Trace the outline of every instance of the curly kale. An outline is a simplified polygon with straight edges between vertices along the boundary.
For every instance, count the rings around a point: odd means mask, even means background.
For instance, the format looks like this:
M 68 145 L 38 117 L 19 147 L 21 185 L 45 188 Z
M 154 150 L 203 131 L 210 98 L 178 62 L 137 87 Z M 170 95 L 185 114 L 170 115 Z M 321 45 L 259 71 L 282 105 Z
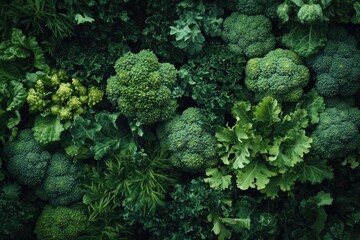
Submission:
M 318 54 L 308 59 L 308 64 L 315 73 L 316 87 L 319 93 L 325 97 L 346 96 L 351 96 L 358 92 L 360 88 L 360 51 L 357 46 L 358 42 L 354 37 L 343 28 L 338 27 L 329 29 L 328 39 L 329 40 L 324 49 Z
M 310 77 L 310 71 L 302 62 L 301 58 L 295 53 L 289 50 L 277 49 L 268 53 L 262 58 L 253 58 L 248 61 L 245 70 L 246 77 L 245 80 L 245 84 L 249 90 L 254 91 L 257 99 L 261 100 L 264 96 L 271 96 L 282 102 L 297 102 L 301 97 L 303 93 L 303 88 L 308 84 Z
M 110 77 L 107 82 L 106 91 L 107 96 L 110 102 L 117 105 L 121 113 L 131 120 L 146 125 L 161 121 L 165 121 L 174 116 L 177 106 L 176 100 L 172 92 L 175 85 L 177 71 L 174 66 L 168 63 L 159 63 L 155 54 L 149 50 L 143 50 L 136 54 L 129 52 L 120 57 L 115 64 L 116 77 Z
M 161 125 L 157 129 L 157 134 L 160 140 L 160 144 L 162 148 L 168 150 L 171 154 L 170 158 L 173 165 L 185 171 L 201 171 L 215 163 L 217 159 L 217 145 L 215 137 L 207 126 L 206 123 L 206 119 L 202 111 L 197 108 L 188 108 L 180 115 L 175 117 L 171 120 Z
M 180 68 L 179 73 L 180 79 L 186 83 L 185 91 L 185 95 L 190 95 L 192 99 L 196 101 L 197 104 L 205 109 L 210 122 L 222 122 L 225 112 L 229 111 L 234 101 L 251 97 L 250 96 L 246 89 L 241 85 L 243 82 L 243 72 L 245 59 L 239 57 L 234 54 L 226 47 L 217 42 L 212 42 L 206 44 L 202 51 L 193 57 L 184 65 Z
M 15 239 L 25 239 L 26 229 L 33 219 L 34 219 L 35 209 L 31 204 L 22 200 L 21 197 L 20 187 L 16 184 L 4 184 L 0 189 L 0 240 Z
M 246 56 L 247 58 L 251 58 L 260 57 L 267 53 L 275 48 L 275 37 L 271 34 L 272 27 L 271 23 L 269 19 L 262 15 L 250 16 L 244 15 L 237 12 L 233 12 L 229 17 L 225 19 L 222 33 L 221 35 L 223 39 L 228 45 L 229 49 L 233 52 L 241 56 Z

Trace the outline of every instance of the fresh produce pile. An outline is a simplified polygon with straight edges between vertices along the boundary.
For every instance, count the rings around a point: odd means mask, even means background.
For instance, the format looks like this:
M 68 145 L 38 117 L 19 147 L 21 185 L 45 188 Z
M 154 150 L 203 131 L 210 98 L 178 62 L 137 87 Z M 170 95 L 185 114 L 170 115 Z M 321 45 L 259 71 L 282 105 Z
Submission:
M 141 240 L 224 240 L 228 239 L 261 240 L 293 239 L 308 240 L 360 240 L 360 0 L 148 0 L 2 0 L 0 4 L 0 240 L 16 239 L 61 240 Z

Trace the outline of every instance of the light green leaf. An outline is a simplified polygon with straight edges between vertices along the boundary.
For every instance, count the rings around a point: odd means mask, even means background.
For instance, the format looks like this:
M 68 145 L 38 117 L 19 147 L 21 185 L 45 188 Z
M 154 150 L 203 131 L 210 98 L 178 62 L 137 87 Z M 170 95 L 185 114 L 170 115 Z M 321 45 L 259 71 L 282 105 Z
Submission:
M 259 161 L 254 161 L 249 164 L 243 169 L 236 170 L 237 183 L 237 187 L 241 189 L 242 190 L 246 190 L 249 188 L 255 188 L 259 190 L 260 190 L 266 187 L 266 185 L 270 182 L 270 178 L 277 175 L 277 173 L 272 171 L 263 163 L 262 163 L 258 160 Z
M 331 205 L 333 201 L 333 199 L 329 193 L 326 193 L 322 191 L 321 191 L 314 197 L 316 198 L 314 198 L 316 202 L 318 207 L 329 205 Z
M 224 175 L 222 170 L 221 168 L 219 172 L 219 169 L 215 168 L 210 168 L 206 169 L 206 176 L 210 176 L 209 177 L 204 179 L 205 183 L 209 183 L 210 187 L 214 189 L 218 189 L 223 190 L 229 188 L 229 187 L 231 184 L 231 180 L 232 176 L 230 175 Z
M 221 222 L 226 223 L 224 224 L 228 225 L 237 231 L 241 231 L 239 230 L 244 229 L 250 230 L 250 226 L 251 222 L 250 218 L 220 218 Z
M 307 112 L 308 116 L 310 119 L 311 124 L 315 124 L 319 122 L 319 117 L 320 113 L 324 112 L 325 108 L 325 105 L 324 98 L 318 94 L 318 92 L 314 89 L 311 90 L 311 91 L 304 95 L 303 96 L 300 102 L 296 105 L 296 109 L 305 109 Z
M 281 108 L 278 104 L 277 100 L 271 97 L 267 96 L 255 107 L 254 115 L 255 119 L 255 121 L 260 122 L 264 125 L 264 127 L 270 126 L 274 123 L 279 122 L 281 121 L 280 116 L 281 112 Z
M 222 222 L 218 213 L 213 211 L 207 216 L 208 221 L 213 223 L 213 227 L 212 230 L 217 236 L 218 234 L 218 240 L 223 240 L 227 239 L 231 237 L 231 231 L 227 229 L 224 223 Z
M 35 123 L 33 128 L 32 129 L 35 139 L 41 144 L 46 144 L 60 140 L 61 134 L 64 130 L 64 128 L 59 119 L 55 116 L 50 115 L 45 117 L 38 115 L 35 120 Z
M 251 106 L 250 102 L 246 102 L 242 101 L 234 104 L 234 105 L 231 112 L 234 117 L 236 118 L 237 122 L 240 126 L 253 122 L 253 118 L 251 110 Z
M 75 14 L 75 20 L 78 25 L 81 24 L 89 22 L 90 23 L 94 21 L 94 18 L 93 18 L 89 16 L 85 13 L 82 15 L 78 13 L 79 14 Z

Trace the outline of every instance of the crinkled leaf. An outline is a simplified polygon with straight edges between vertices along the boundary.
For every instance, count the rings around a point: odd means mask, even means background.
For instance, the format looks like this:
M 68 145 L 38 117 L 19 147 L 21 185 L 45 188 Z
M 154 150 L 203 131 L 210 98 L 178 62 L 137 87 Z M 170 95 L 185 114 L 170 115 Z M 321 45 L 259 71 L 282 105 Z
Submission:
M 221 221 L 232 228 L 236 231 L 240 231 L 243 229 L 245 229 L 250 230 L 250 226 L 251 222 L 250 217 L 246 218 L 220 218 Z
M 281 108 L 278 104 L 277 100 L 271 97 L 266 97 L 255 107 L 254 116 L 254 117 L 257 122 L 261 122 L 261 124 L 265 127 L 270 126 L 274 123 L 279 122 L 281 121 L 280 117 L 281 111 L 282 113 Z
M 319 122 L 319 114 L 325 111 L 325 105 L 324 98 L 318 94 L 318 92 L 314 89 L 311 90 L 311 91 L 304 95 L 303 96 L 300 102 L 296 105 L 296 109 L 304 109 L 307 111 L 308 117 L 310 120 L 311 124 L 315 124 Z
M 259 190 L 263 189 L 270 182 L 270 178 L 277 175 L 277 173 L 272 171 L 263 163 L 262 163 L 258 160 L 259 161 L 254 161 L 247 165 L 244 169 L 240 169 L 236 170 L 237 181 L 237 187 L 241 189 L 242 190 L 246 190 L 249 188 L 255 188 Z
M 227 229 L 227 228 L 223 222 L 222 222 L 218 213 L 214 212 L 212 212 L 207 216 L 208 221 L 213 223 L 213 226 L 212 231 L 217 235 L 219 240 L 223 240 L 227 239 L 231 237 L 231 231 Z
M 72 125 L 70 129 L 70 131 L 72 135 L 74 144 L 79 147 L 83 146 L 87 143 L 87 139 L 88 140 L 94 141 L 95 135 L 100 131 L 102 127 L 100 124 L 96 123 L 93 122 L 80 116 L 76 116 L 74 120 Z
M 230 175 L 224 175 L 222 171 L 216 168 L 210 168 L 206 169 L 206 175 L 210 177 L 204 179 L 205 182 L 209 184 L 211 188 L 223 190 L 229 188 L 231 181 L 232 176 Z
M 253 121 L 253 115 L 251 110 L 251 106 L 250 102 L 246 102 L 242 101 L 234 104 L 234 105 L 231 112 L 234 117 L 236 118 L 237 122 L 240 126 L 244 125 L 248 123 L 252 123 Z
M 23 105 L 26 100 L 27 94 L 26 90 L 23 85 L 22 83 L 15 81 L 10 81 L 10 82 L 8 85 L 8 89 L 11 96 L 11 97 L 8 101 L 7 111 L 19 110 Z
M 60 140 L 61 133 L 65 130 L 59 119 L 55 116 L 49 116 L 43 117 L 39 115 L 35 118 L 35 123 L 33 128 L 32 129 L 34 136 L 36 140 L 37 141 L 42 144 L 46 144 Z

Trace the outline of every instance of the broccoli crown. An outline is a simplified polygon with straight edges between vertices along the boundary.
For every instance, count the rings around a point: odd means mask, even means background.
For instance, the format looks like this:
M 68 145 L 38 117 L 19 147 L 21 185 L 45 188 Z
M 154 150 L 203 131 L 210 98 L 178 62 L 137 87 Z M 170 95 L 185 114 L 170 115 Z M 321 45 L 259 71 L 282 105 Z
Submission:
M 177 72 L 174 66 L 168 63 L 159 63 L 155 54 L 148 50 L 143 50 L 136 54 L 129 52 L 120 57 L 115 64 L 116 77 L 110 77 L 107 83 L 106 92 L 107 96 L 111 103 L 116 103 L 122 113 L 131 120 L 139 121 L 143 124 L 151 124 L 156 122 L 169 120 L 175 113 L 177 106 L 176 100 L 172 92 L 176 79 Z
M 263 15 L 249 16 L 234 12 L 229 17 L 225 19 L 223 27 L 222 37 L 224 41 L 228 43 L 228 46 L 231 51 L 242 56 L 245 56 L 249 58 L 253 58 L 262 56 L 275 48 L 275 37 L 271 34 L 272 26 L 270 20 Z
M 326 97 L 333 97 L 338 95 L 343 96 L 351 96 L 360 90 L 360 51 L 357 47 L 357 42 L 355 38 L 344 29 L 339 27 L 331 29 L 328 36 L 329 41 L 327 43 L 324 49 L 318 54 L 308 59 L 308 64 L 315 73 L 316 83 L 316 88 L 320 94 Z
M 45 195 L 53 206 L 64 205 L 74 202 L 78 200 L 82 197 L 79 178 L 79 166 L 72 163 L 72 160 L 68 156 L 64 154 L 57 153 L 52 156 L 52 158 L 47 172 L 47 176 L 43 184 L 43 188 Z
M 205 125 L 205 117 L 199 108 L 188 108 L 179 116 L 177 116 L 171 120 L 159 126 L 157 130 L 157 134 L 160 140 L 160 145 L 171 153 L 171 157 L 170 158 L 174 166 L 178 167 L 186 171 L 198 171 L 212 165 L 216 160 L 217 141 L 215 137 Z
M 247 63 L 245 70 L 246 77 L 245 78 L 245 83 L 248 89 L 255 92 L 256 98 L 261 99 L 266 96 L 271 96 L 275 98 L 279 101 L 288 102 L 297 102 L 301 97 L 303 93 L 303 89 L 308 83 L 310 76 L 310 72 L 308 68 L 302 64 L 301 58 L 295 53 L 289 50 L 277 49 L 268 53 L 262 58 L 258 58 L 250 59 Z
M 280 3 L 282 1 L 278 0 L 250 0 L 252 1 L 246 0 L 236 0 L 236 8 L 239 13 L 247 15 L 264 15 L 270 19 L 276 19 L 277 17 L 277 7 Z
M 51 158 L 51 154 L 43 149 L 40 145 L 35 139 L 30 128 L 24 130 L 20 131 L 18 136 L 15 141 L 11 142 L 7 142 L 4 146 L 4 152 L 8 159 L 7 164 L 7 169 L 10 175 L 11 175 L 17 179 L 19 183 L 32 187 L 41 183 L 45 177 L 46 172 L 48 164 Z
M 74 209 L 65 207 L 58 207 L 54 208 L 46 205 L 36 222 L 35 228 L 35 232 L 39 240 L 54 240 L 65 239 L 69 240 L 76 239 L 79 234 L 86 229 L 87 225 L 86 215 L 79 210 Z
M 313 154 L 321 156 L 328 159 L 341 158 L 345 157 L 351 152 L 360 148 L 360 135 L 359 131 L 360 123 L 360 109 L 348 106 L 343 103 L 333 107 L 327 108 L 324 112 L 320 114 L 320 119 L 319 123 L 311 136 L 313 141 L 311 150 Z

